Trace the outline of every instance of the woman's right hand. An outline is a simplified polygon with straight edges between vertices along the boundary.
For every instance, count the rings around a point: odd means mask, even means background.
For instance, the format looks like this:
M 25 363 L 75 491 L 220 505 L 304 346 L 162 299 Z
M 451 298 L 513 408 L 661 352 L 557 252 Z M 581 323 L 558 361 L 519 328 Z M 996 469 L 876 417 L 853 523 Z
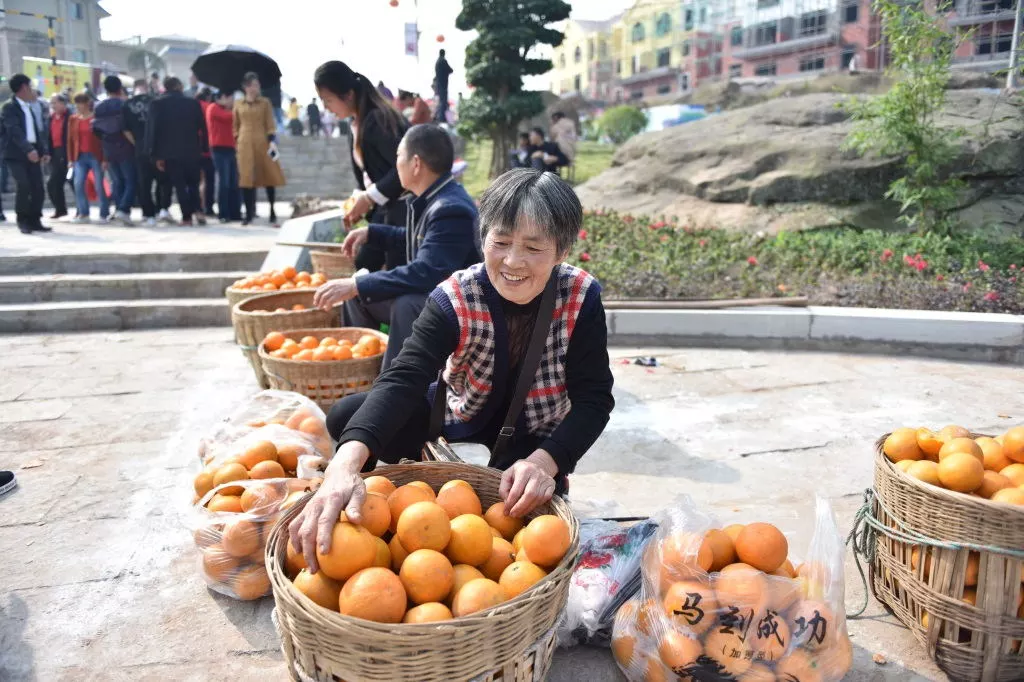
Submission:
M 341 446 L 326 470 L 323 483 L 301 512 L 289 525 L 290 539 L 295 549 L 303 555 L 311 573 L 318 572 L 317 549 L 325 554 L 331 550 L 332 531 L 342 511 L 346 513 L 347 518 L 354 523 L 362 522 L 361 509 L 366 497 L 365 485 L 359 474 L 370 453 L 365 444 L 355 441 L 348 441 Z
M 344 241 L 342 248 L 343 253 L 350 258 L 354 258 L 358 251 L 368 240 L 368 227 L 360 227 L 349 232 Z

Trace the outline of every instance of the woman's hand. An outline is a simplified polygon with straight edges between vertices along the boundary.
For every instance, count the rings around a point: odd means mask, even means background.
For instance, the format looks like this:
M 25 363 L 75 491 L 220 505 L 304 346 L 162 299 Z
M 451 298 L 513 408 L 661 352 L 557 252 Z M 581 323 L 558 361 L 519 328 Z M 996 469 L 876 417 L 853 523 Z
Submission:
M 352 207 L 344 217 L 344 222 L 347 227 L 359 222 L 369 211 L 373 206 L 373 201 L 366 192 L 360 192 L 355 195 L 355 201 Z
M 349 441 L 341 446 L 325 473 L 323 483 L 301 512 L 289 525 L 290 539 L 295 549 L 303 555 L 311 573 L 316 573 L 319 569 L 316 555 L 317 549 L 326 554 L 331 549 L 332 531 L 342 511 L 346 513 L 347 518 L 354 523 L 362 522 L 361 509 L 366 497 L 366 488 L 359 473 L 370 452 L 364 444 L 356 441 Z
M 331 280 L 318 287 L 314 294 L 313 302 L 314 306 L 328 312 L 335 306 L 358 296 L 358 292 L 354 278 L 343 278 L 341 279 Z
M 538 449 L 527 458 L 516 462 L 503 473 L 499 491 L 500 497 L 504 500 L 507 515 L 513 517 L 522 517 L 551 499 L 556 487 L 554 477 L 558 472 L 557 464 L 545 450 Z
M 354 258 L 358 251 L 368 241 L 368 227 L 361 227 L 353 230 L 349 232 L 344 241 L 342 248 L 343 253 L 350 258 Z

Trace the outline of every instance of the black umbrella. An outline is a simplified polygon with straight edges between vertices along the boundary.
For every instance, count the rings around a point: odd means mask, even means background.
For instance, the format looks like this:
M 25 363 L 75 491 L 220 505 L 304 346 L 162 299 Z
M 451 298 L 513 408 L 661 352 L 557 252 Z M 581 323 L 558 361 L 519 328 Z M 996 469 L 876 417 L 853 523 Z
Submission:
M 282 74 L 277 63 L 267 55 L 244 45 L 214 45 L 209 48 L 193 62 L 191 69 L 200 82 L 213 86 L 220 90 L 232 92 L 241 88 L 244 75 L 249 72 L 256 72 L 263 88 L 271 88 L 279 85 Z

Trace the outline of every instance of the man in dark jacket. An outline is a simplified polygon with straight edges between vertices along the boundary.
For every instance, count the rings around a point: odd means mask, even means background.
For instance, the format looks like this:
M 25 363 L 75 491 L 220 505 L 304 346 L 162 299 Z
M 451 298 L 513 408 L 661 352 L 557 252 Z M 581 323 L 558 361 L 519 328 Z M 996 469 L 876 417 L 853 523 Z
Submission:
M 532 167 L 538 170 L 557 173 L 561 167 L 569 165 L 569 161 L 557 144 L 546 140 L 543 129 L 537 127 L 530 130 L 529 137 L 530 146 L 528 150 Z
M 307 106 L 307 112 L 309 132 L 310 137 L 318 137 L 321 129 L 321 113 L 315 98 Z
M 446 115 L 448 107 L 449 82 L 449 78 L 453 70 L 446 60 L 445 55 L 445 49 L 439 50 L 439 56 L 435 64 L 435 93 L 438 99 L 437 108 L 435 114 L 435 120 L 439 123 L 445 123 L 447 120 Z
M 208 148 L 208 134 L 201 106 L 196 100 L 184 97 L 182 82 L 174 76 L 164 80 L 165 94 L 150 103 L 146 128 L 146 147 L 148 155 L 153 159 L 158 170 L 166 171 L 176 192 L 182 213 L 182 225 L 191 226 L 194 213 L 198 225 L 206 225 L 199 192 L 201 156 Z
M 7 162 L 10 174 L 16 181 L 16 211 L 19 230 L 24 234 L 52 231 L 41 223 L 44 189 L 41 165 L 50 161 L 47 128 L 41 116 L 41 109 L 33 106 L 37 96 L 29 77 L 23 74 L 16 74 L 10 80 L 9 84 L 14 97 L 0 108 L 0 123 L 2 152 L 0 156 Z
M 146 226 L 156 226 L 158 211 L 161 220 L 170 221 L 168 210 L 171 198 L 171 186 L 166 174 L 158 170 L 146 151 L 146 128 L 149 106 L 155 96 L 148 91 L 147 81 L 143 79 L 136 79 L 133 88 L 133 96 L 127 100 L 122 111 L 125 135 L 134 146 L 137 175 L 137 193 Z M 156 197 L 154 200 L 154 182 L 156 186 Z
M 48 130 L 51 153 L 50 175 L 47 182 L 47 191 L 56 213 L 51 218 L 56 219 L 67 216 L 67 207 L 65 189 L 67 182 L 68 161 L 67 152 L 68 127 L 70 116 L 67 98 L 61 94 L 51 96 L 51 113 Z
M 126 135 L 123 114 L 127 96 L 119 76 L 111 75 L 104 79 L 103 86 L 109 97 L 96 107 L 92 125 L 93 132 L 101 140 L 104 158 L 103 165 L 111 176 L 113 187 L 113 201 L 115 208 L 113 219 L 126 226 L 134 226 L 130 216 L 134 202 L 137 171 L 135 161 L 135 151 L 132 143 Z
M 329 281 L 318 290 L 314 301 L 316 305 L 327 309 L 344 301 L 346 324 L 359 327 L 377 328 L 382 322 L 390 324 L 389 341 L 383 362 L 385 369 L 397 355 L 412 330 L 412 325 L 425 305 L 427 295 L 441 282 L 454 272 L 479 262 L 482 256 L 475 204 L 464 188 L 451 177 L 451 169 L 454 157 L 453 145 L 447 132 L 432 123 L 410 127 L 398 147 L 397 168 L 403 187 L 413 195 L 408 198 L 406 228 L 376 224 L 350 231 L 343 246 L 345 253 L 352 257 L 365 242 L 387 250 L 404 246 L 408 262 L 396 268 Z

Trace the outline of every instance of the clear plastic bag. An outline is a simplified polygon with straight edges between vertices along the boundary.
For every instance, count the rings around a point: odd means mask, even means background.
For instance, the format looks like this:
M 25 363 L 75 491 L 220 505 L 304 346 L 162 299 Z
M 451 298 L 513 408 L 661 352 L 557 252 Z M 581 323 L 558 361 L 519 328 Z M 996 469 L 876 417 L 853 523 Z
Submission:
M 640 595 L 623 606 L 616 615 L 611 648 L 620 667 L 631 682 L 655 680 L 712 680 L 716 682 L 756 682 L 775 679 L 790 682 L 837 682 L 852 665 L 852 649 L 846 627 L 844 608 L 843 543 L 829 503 L 821 497 L 816 500 L 815 529 L 804 563 L 793 569 L 786 541 L 779 543 L 777 530 L 767 531 L 764 524 L 749 524 L 733 543 L 731 533 L 741 533 L 738 526 L 721 529 L 711 516 L 699 512 L 690 498 L 657 517 L 660 527 L 655 539 L 648 543 L 642 565 L 643 584 Z M 736 546 L 754 564 L 779 567 L 768 574 L 738 560 Z
M 198 552 L 197 564 L 201 575 L 209 587 L 219 593 L 241 600 L 253 600 L 270 593 L 271 588 L 264 561 L 264 550 L 270 531 L 282 513 L 298 501 L 312 487 L 309 481 L 285 478 L 234 482 L 218 486 L 207 493 L 193 506 L 189 524 Z
M 657 529 L 656 523 L 648 520 L 627 527 L 617 522 L 598 519 L 588 519 L 580 522 L 580 559 L 569 586 L 567 605 L 563 612 L 556 631 L 558 645 L 565 647 L 587 643 L 607 646 L 610 640 L 613 619 L 620 606 L 640 589 L 640 567 L 645 545 Z

